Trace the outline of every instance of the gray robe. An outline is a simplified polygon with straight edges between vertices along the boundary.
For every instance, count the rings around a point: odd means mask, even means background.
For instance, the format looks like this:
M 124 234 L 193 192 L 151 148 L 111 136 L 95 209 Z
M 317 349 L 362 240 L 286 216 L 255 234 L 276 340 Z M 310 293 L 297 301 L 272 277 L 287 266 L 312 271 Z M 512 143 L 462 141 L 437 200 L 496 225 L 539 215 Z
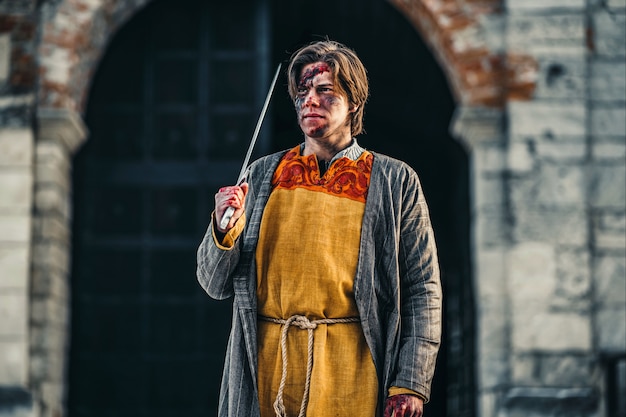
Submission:
M 374 152 L 374 159 L 363 221 L 358 264 L 354 284 L 354 291 L 362 327 L 378 375 L 380 416 L 388 387 L 395 386 L 412 389 L 428 399 L 441 337 L 442 296 L 436 247 L 427 206 L 417 174 L 407 164 Z M 224 250 L 215 245 L 211 224 L 197 252 L 197 276 L 200 284 L 212 298 L 223 299 L 234 296 L 232 326 L 227 349 L 220 395 L 219 417 L 259 417 L 257 381 L 257 310 L 255 253 L 262 215 L 271 190 L 271 179 L 284 151 L 258 159 L 250 166 L 247 178 L 250 187 L 246 200 L 246 226 L 231 250 Z

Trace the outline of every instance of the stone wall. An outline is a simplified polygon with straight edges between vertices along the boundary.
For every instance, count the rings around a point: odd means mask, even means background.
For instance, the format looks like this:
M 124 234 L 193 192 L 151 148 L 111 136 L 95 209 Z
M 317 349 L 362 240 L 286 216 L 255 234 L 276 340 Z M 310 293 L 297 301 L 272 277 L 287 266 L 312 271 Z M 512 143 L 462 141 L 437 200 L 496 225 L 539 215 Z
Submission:
M 626 1 L 592 2 L 559 0 L 541 1 L 511 0 L 506 3 L 500 26 L 503 47 L 507 57 L 524 56 L 536 65 L 535 88 L 528 99 L 507 92 L 503 112 L 459 108 L 452 128 L 471 150 L 475 284 L 478 316 L 477 328 L 479 416 L 608 416 L 606 377 L 612 365 L 624 381 L 624 356 L 626 352 L 626 242 L 625 199 L 626 79 L 624 35 Z M 622 358 L 617 368 L 615 358 Z
M 15 1 L 0 2 L 0 416 L 27 416 L 36 415 L 36 405 L 29 387 L 29 310 L 31 242 L 34 141 L 32 118 L 35 100 L 36 67 L 35 63 L 36 19 L 34 12 L 34 1 Z

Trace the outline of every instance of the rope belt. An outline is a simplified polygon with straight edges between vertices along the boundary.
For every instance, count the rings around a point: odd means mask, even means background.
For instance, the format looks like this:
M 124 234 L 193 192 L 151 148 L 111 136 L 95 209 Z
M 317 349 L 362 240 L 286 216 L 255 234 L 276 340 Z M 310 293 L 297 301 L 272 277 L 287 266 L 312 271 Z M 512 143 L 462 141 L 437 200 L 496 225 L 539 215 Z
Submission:
M 278 393 L 275 401 L 273 405 L 277 417 L 287 417 L 286 411 L 284 406 L 283 395 L 286 382 L 288 365 L 287 350 L 287 336 L 290 326 L 294 325 L 304 330 L 308 330 L 307 367 L 305 385 L 303 397 L 300 410 L 298 417 L 304 417 L 307 408 L 311 378 L 313 361 L 313 345 L 314 337 L 313 330 L 320 324 L 354 323 L 360 321 L 358 317 L 310 320 L 307 317 L 299 315 L 295 315 L 285 319 L 279 319 L 262 316 L 258 316 L 260 320 L 271 322 L 283 325 L 281 333 L 282 373 Z

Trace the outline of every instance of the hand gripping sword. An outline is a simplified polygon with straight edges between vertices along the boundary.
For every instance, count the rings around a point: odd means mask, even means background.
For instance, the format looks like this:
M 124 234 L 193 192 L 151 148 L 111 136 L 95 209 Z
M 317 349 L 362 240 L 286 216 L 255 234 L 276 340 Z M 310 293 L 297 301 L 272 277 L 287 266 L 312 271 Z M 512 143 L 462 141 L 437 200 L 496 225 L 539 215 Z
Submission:
M 245 174 L 248 167 L 249 161 L 253 150 L 264 118 L 278 77 L 280 72 L 281 64 L 279 63 L 272 81 L 259 117 L 246 155 L 238 178 L 237 185 L 241 184 L 245 178 Z M 225 229 L 233 215 L 235 210 L 235 207 L 228 207 L 223 216 L 219 224 L 221 229 Z

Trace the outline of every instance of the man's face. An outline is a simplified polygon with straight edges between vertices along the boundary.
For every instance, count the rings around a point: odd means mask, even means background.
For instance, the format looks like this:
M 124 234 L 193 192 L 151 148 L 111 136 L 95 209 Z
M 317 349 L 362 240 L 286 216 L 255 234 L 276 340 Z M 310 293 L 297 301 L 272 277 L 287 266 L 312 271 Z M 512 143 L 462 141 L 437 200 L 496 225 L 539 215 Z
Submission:
M 299 79 L 297 96 L 295 100 L 295 106 L 300 127 L 307 137 L 316 138 L 330 137 L 338 133 L 343 136 L 350 135 L 350 114 L 355 110 L 351 109 L 346 96 L 340 93 L 338 89 L 334 84 L 331 67 L 322 62 L 316 62 L 303 67 Z

